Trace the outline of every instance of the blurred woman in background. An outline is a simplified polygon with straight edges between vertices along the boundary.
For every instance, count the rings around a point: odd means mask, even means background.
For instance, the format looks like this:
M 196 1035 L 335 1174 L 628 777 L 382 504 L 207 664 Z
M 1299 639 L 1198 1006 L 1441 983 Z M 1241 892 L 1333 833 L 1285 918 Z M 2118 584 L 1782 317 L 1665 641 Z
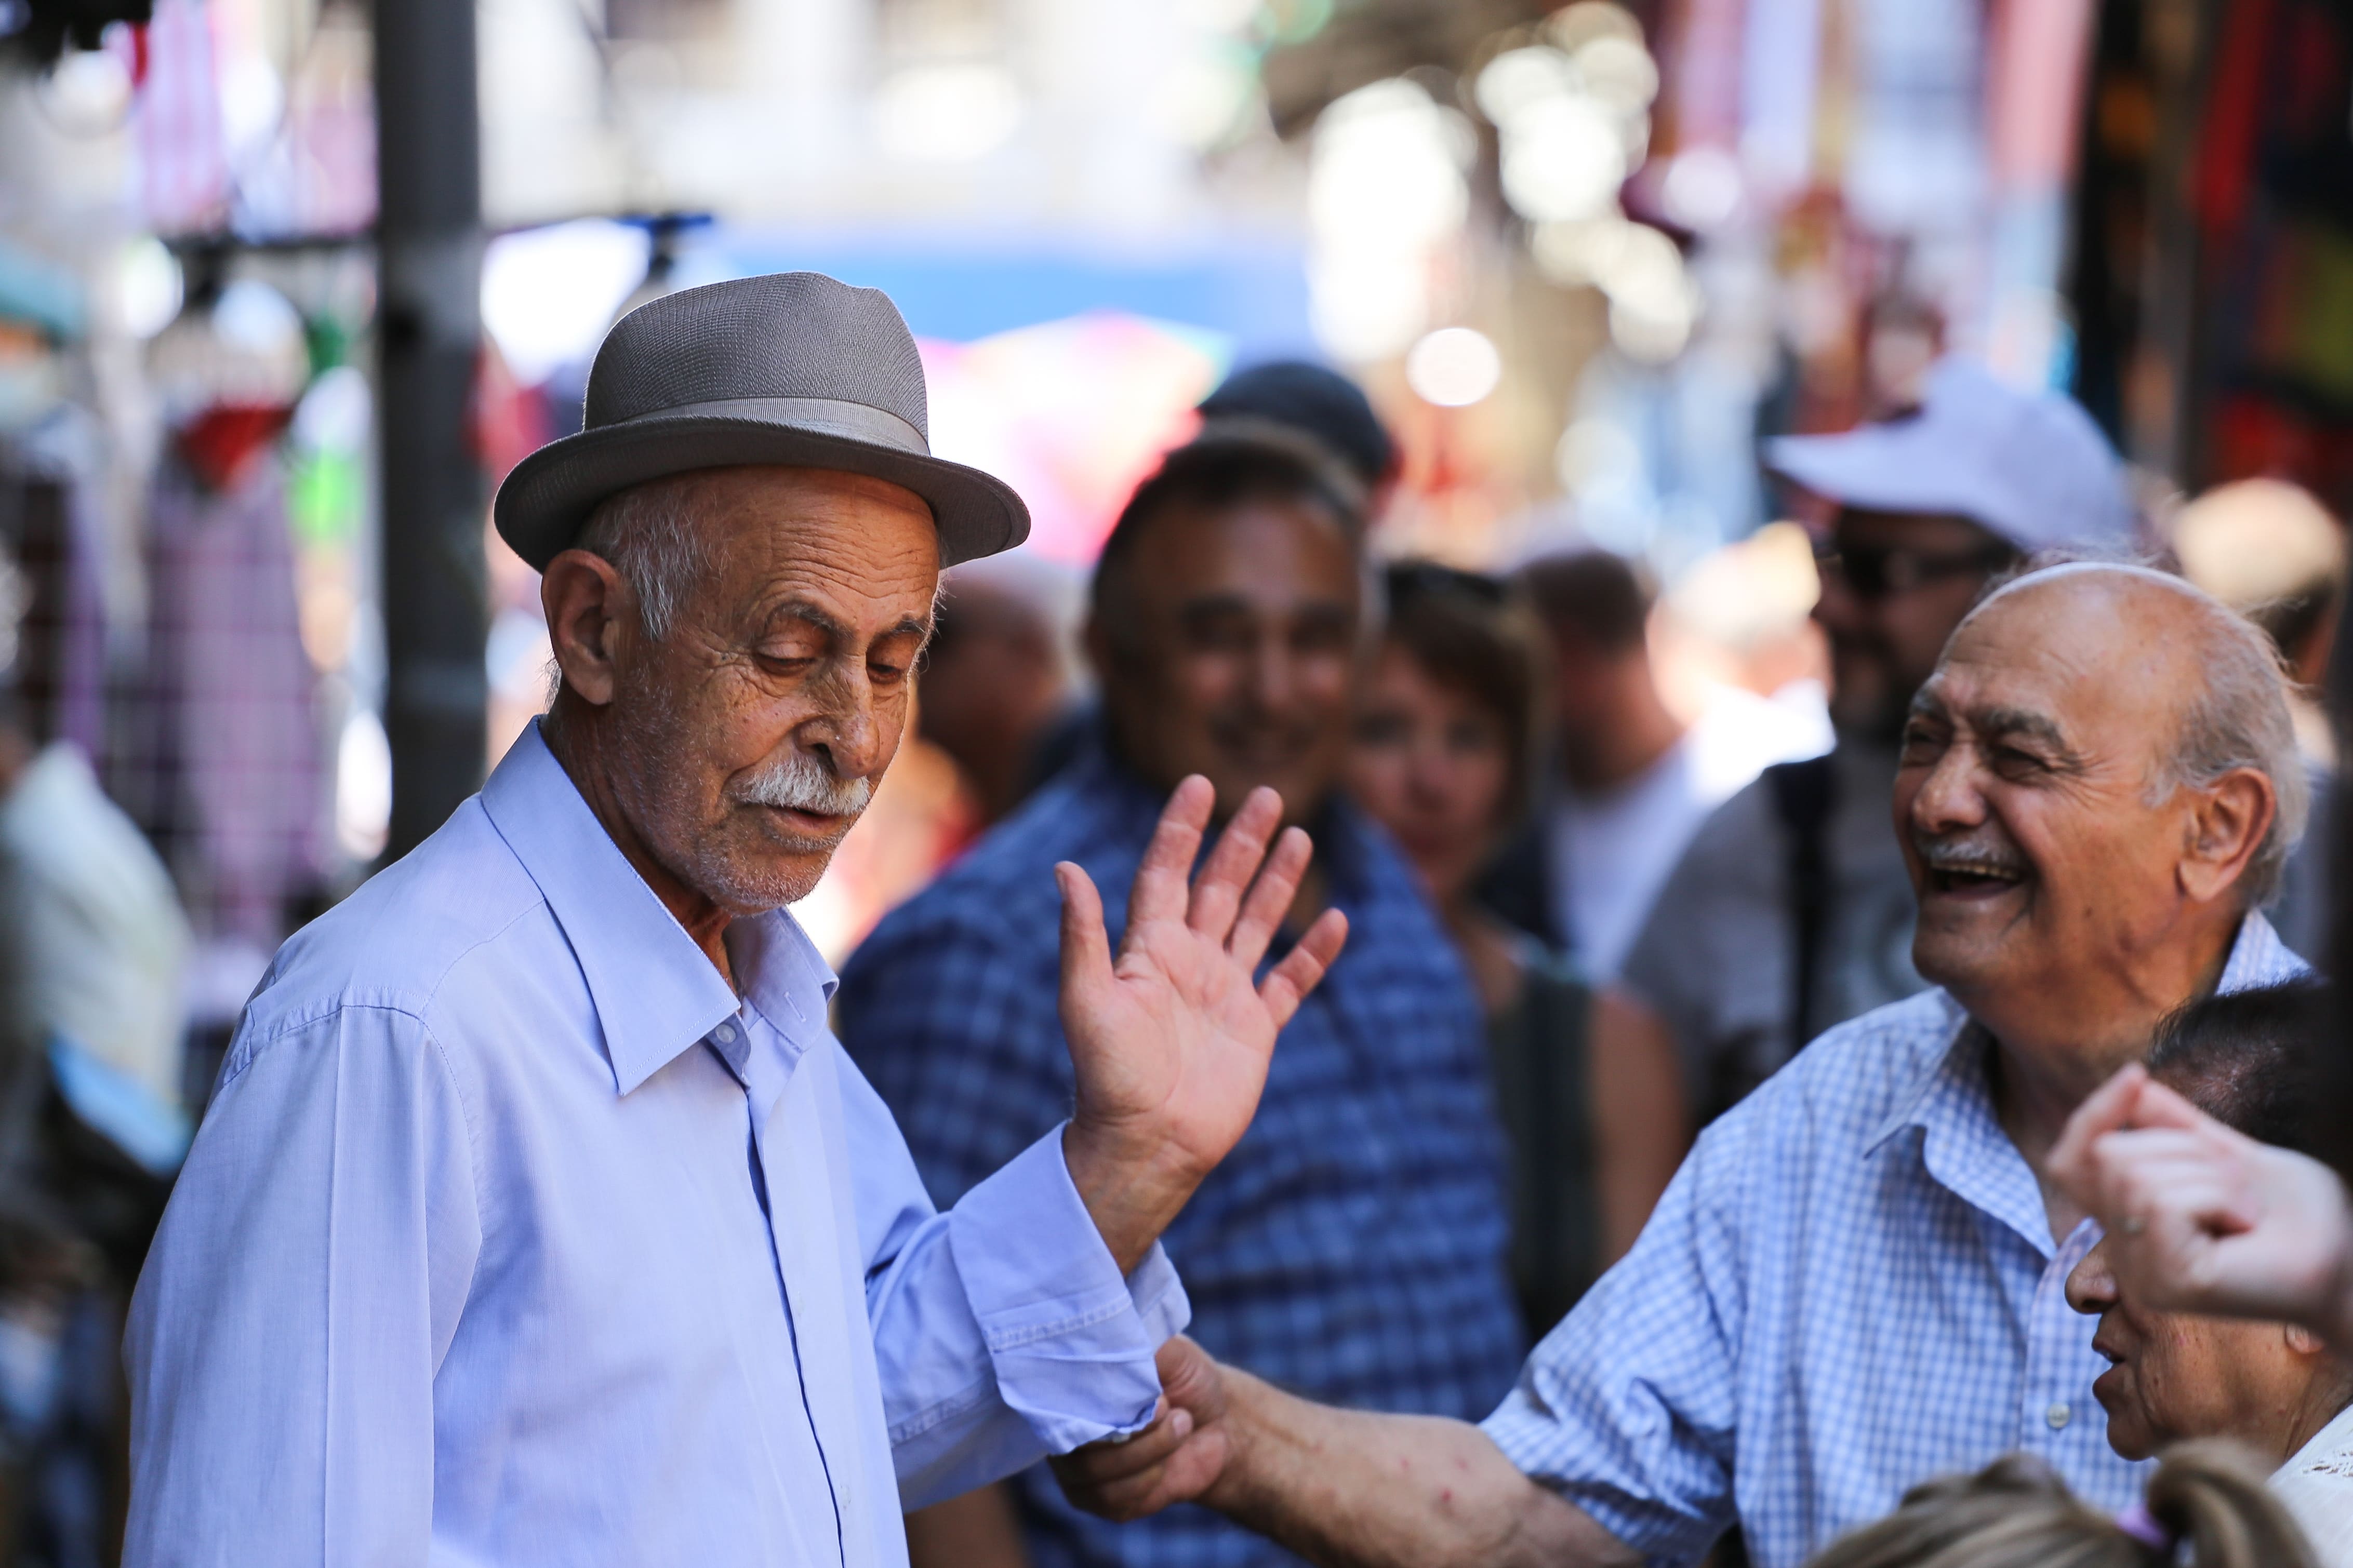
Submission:
M 1471 888 L 1525 806 L 1536 763 L 1540 631 L 1499 581 L 1421 562 L 1388 568 L 1386 633 L 1357 716 L 1348 782 L 1356 801 L 1400 841 L 1475 981 L 1485 1008 L 1499 1112 L 1511 1140 L 1514 1204 L 1513 1274 L 1532 1333 L 1546 1331 L 1633 1241 L 1690 1142 L 1684 1097 L 1671 1054 L 1643 1051 L 1601 1059 L 1587 1050 L 1594 994 L 1562 958 L 1481 910 Z

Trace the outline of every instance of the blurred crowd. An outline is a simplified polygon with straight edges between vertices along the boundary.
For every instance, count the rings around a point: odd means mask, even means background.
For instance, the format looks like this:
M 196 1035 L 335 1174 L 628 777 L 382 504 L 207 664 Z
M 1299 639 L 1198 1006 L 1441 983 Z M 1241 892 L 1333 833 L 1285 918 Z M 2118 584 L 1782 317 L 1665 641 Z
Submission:
M 952 576 L 922 689 L 921 736 L 952 758 L 977 834 L 849 956 L 839 1005 L 841 1037 L 898 1116 L 936 1199 L 945 1205 L 1055 1121 L 1071 1091 L 1052 997 L 1051 864 L 1074 859 L 1108 888 L 1132 877 L 1160 795 L 1188 772 L 1208 775 L 1225 809 L 1269 784 L 1320 846 L 1301 914 L 1328 902 L 1351 915 L 1352 948 L 1285 1037 L 1256 1126 L 1172 1230 L 1206 1351 L 1302 1395 L 1346 1406 L 1482 1417 L 1511 1389 L 1519 1360 L 1635 1242 L 1694 1139 L 1824 1032 L 1924 990 L 1913 960 L 1921 858 L 1889 795 L 1923 689 L 1962 620 L 1998 585 L 2070 562 L 2152 561 L 2250 619 L 2285 671 L 2282 798 L 2327 802 L 2336 758 L 2316 701 L 2346 573 L 2342 527 L 2306 493 L 2274 480 L 2235 483 L 2147 518 L 2091 420 L 2063 396 L 2016 392 L 1961 362 L 1946 362 L 1891 422 L 1767 444 L 1820 577 L 1803 650 L 1685 719 L 1662 679 L 1675 634 L 1641 565 L 1594 547 L 1544 554 L 1500 576 L 1384 554 L 1377 503 L 1393 460 L 1363 399 L 1332 373 L 1289 363 L 1241 372 L 1203 407 L 1208 423 L 1134 493 L 1111 537 L 1082 610 L 1059 584 L 999 572 Z M 2312 1333 L 2154 1313 L 2122 1292 L 2101 1251 L 2071 1242 L 2057 1276 L 2126 1376 L 2101 1380 L 2108 1446 L 2132 1460 L 2200 1436 L 2238 1438 L 2280 1469 L 2276 1491 L 2333 1562 L 2352 1543 L 2353 1378 Z M 1074 1509 L 1044 1472 L 910 1520 L 918 1562 L 1085 1563 L 1274 1561 L 1235 1525 L 1191 1510 L 1113 1527 Z M 2295 984 L 2193 1006 L 2167 1026 L 2150 1070 L 2250 1134 L 2295 1145 L 2316 1006 Z M 2326 834 L 2290 827 L 2256 891 L 2289 948 L 2318 954 L 2328 918 Z M 2065 1498 L 2052 1472 L 2028 1465 L 1911 1509 L 2019 1514 L 2030 1499 Z M 2185 699 L 2181 676 L 2145 665 L 2082 680 L 2123 679 L 2160 707 Z M 2068 965 L 2147 964 L 2112 932 L 2080 932 Z M 2037 1551 L 2085 1525 L 2054 1500 Z M 2207 1484 L 2256 1512 L 2228 1460 Z M 1929 1561 L 1852 1544 L 1839 1563 Z M 1065 662 L 1075 640 L 1096 679 L 1082 694 Z

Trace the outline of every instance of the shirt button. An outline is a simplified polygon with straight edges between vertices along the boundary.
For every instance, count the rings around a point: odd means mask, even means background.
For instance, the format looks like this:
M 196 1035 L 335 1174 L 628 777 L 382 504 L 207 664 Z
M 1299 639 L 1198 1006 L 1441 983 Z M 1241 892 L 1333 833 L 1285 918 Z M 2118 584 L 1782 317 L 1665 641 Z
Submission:
M 2045 1417 L 2048 1425 L 2054 1431 L 2064 1429 L 2072 1420 L 2072 1409 L 2069 1404 L 2064 1402 L 2054 1402 L 2046 1409 Z
M 722 1043 L 733 1043 L 736 1037 L 736 1031 L 733 1026 L 728 1023 L 721 1023 L 713 1031 L 715 1037 Z

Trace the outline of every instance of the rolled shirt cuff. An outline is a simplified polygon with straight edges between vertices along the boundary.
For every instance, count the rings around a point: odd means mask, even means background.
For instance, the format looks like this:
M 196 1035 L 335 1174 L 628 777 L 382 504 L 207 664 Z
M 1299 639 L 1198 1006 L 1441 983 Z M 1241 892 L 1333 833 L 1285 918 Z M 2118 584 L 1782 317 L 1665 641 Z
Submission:
M 1149 1425 L 1161 1391 L 1154 1358 L 1160 1345 L 1189 1322 L 1189 1305 L 1176 1272 L 1158 1243 L 1124 1279 L 1071 1178 L 1062 1152 L 1063 1125 L 1059 1126 L 965 1194 L 950 1213 L 948 1238 L 967 1301 L 983 1335 L 1002 1403 L 1026 1421 L 1050 1452 L 1065 1452 L 1103 1437 L 1129 1436 Z

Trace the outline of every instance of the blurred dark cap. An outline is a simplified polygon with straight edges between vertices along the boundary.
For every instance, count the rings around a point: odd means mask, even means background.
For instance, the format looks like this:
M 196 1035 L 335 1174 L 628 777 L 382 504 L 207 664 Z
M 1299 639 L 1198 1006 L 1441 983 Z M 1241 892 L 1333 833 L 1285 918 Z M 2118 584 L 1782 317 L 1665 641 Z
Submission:
M 1233 374 L 1198 406 L 1205 420 L 1258 419 L 1303 432 L 1315 438 L 1344 461 L 1356 479 L 1369 490 L 1389 478 L 1398 459 L 1397 448 L 1360 387 L 1329 368 L 1301 361 L 1279 361 L 1257 365 Z

